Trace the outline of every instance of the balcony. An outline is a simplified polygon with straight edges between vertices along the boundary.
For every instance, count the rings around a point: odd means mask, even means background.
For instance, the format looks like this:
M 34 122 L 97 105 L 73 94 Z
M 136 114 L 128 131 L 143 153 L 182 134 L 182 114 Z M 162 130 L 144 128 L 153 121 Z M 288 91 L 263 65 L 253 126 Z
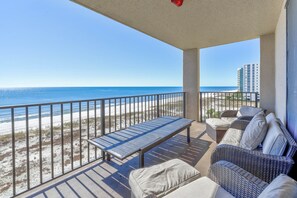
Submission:
M 103 161 L 101 152 L 88 143 L 88 139 L 109 133 L 162 116 L 170 115 L 190 118 L 196 121 L 191 129 L 192 145 L 186 144 L 186 133 L 182 132 L 146 153 L 145 158 L 145 166 L 156 164 L 175 158 L 180 158 L 198 169 L 202 175 L 206 175 L 210 164 L 210 156 L 216 144 L 205 132 L 205 119 L 219 116 L 222 111 L 229 109 L 235 110 L 244 105 L 261 107 L 275 113 L 283 122 L 292 127 L 290 132 L 296 141 L 297 136 L 295 124 L 296 118 L 295 110 L 287 107 L 295 107 L 295 95 L 288 95 L 296 92 L 296 87 L 289 87 L 290 83 L 294 85 L 294 73 L 287 72 L 287 68 L 294 70 L 293 66 L 287 67 L 287 59 L 290 60 L 287 43 L 293 46 L 293 42 L 287 42 L 286 35 L 296 35 L 292 30 L 286 32 L 286 24 L 289 24 L 286 18 L 286 1 L 281 0 L 243 1 L 236 0 L 204 1 L 186 1 L 182 7 L 171 5 L 170 1 L 123 1 L 119 3 L 114 0 L 72 0 L 77 3 L 175 47 L 183 51 L 183 92 L 111 98 L 107 98 L 39 104 L 0 107 L 0 128 L 1 132 L 0 145 L 0 161 L 1 165 L 0 178 L 0 195 L 4 197 L 18 196 L 27 197 L 130 197 L 130 191 L 128 183 L 128 177 L 131 170 L 138 168 L 138 156 L 134 155 L 122 161 L 112 158 L 111 162 Z M 213 92 L 199 93 L 200 81 L 200 49 L 255 38 L 260 38 L 261 47 L 260 70 L 260 84 L 261 94 L 256 93 L 236 92 L 217 93 Z M 296 176 L 296 165 L 292 170 Z
M 80 196 L 101 194 L 119 197 L 126 197 L 130 193 L 127 179 L 130 171 L 138 167 L 138 158 L 136 154 L 123 161 L 112 158 L 111 162 L 103 161 L 101 152 L 87 142 L 88 139 L 109 133 L 162 116 L 173 116 L 184 117 L 186 113 L 185 108 L 187 95 L 183 92 L 171 93 L 85 100 L 14 106 L 0 107 L 1 119 L 0 126 L 2 130 L 1 141 L 1 153 L 0 157 L 3 170 L 0 174 L 2 179 L 0 192 L 6 197 L 17 195 L 41 194 L 54 196 L 55 194 L 72 193 Z M 204 133 L 205 129 L 204 119 L 212 117 L 218 117 L 222 111 L 229 109 L 235 110 L 243 105 L 258 106 L 257 93 L 229 92 L 200 92 L 200 103 L 201 123 L 195 122 L 191 129 L 192 144 L 188 146 L 184 132 L 168 140 L 145 154 L 145 167 L 175 158 L 179 158 L 198 168 L 203 174 L 207 174 L 210 154 L 216 143 Z

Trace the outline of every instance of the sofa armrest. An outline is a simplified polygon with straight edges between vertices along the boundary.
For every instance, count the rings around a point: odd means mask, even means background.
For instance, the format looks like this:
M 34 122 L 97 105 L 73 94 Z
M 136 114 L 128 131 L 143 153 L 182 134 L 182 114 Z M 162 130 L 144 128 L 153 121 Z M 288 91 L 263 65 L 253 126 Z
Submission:
M 237 129 L 242 130 L 244 131 L 247 126 L 250 122 L 251 121 L 243 120 L 236 120 L 232 122 L 230 126 L 230 128 L 234 128 Z
M 208 177 L 217 183 L 223 188 L 231 194 L 236 197 L 245 197 L 254 198 L 258 197 L 261 192 L 267 187 L 268 183 L 265 182 L 248 172 L 236 165 L 232 163 L 225 161 L 220 161 L 210 166 Z
M 235 110 L 226 110 L 222 112 L 221 117 L 237 117 L 237 112 L 239 111 Z
M 236 146 L 224 144 L 217 146 L 213 152 L 211 158 L 211 165 L 221 160 L 225 160 L 233 163 L 237 165 L 263 180 L 264 181 L 269 183 L 276 177 L 280 174 L 288 174 L 294 164 L 293 159 L 288 157 L 263 154 L 262 152 L 258 151 L 252 151 Z
M 242 120 L 251 121 L 252 120 L 254 116 L 241 116 L 236 119 Z

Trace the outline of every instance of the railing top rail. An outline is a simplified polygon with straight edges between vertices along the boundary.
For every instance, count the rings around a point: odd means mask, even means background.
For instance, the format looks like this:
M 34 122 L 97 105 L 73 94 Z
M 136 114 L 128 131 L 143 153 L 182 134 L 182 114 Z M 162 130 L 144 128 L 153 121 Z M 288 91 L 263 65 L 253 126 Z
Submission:
M 163 93 L 151 94 L 141 95 L 123 96 L 114 97 L 104 98 L 89 99 L 81 100 L 74 100 L 68 101 L 54 102 L 44 103 L 28 104 L 12 105 L 4 106 L 0 106 L 0 110 L 3 109 L 17 108 L 21 108 L 37 106 L 41 106 L 56 105 L 71 103 L 89 102 L 93 101 L 108 100 L 120 99 L 127 98 L 143 97 L 148 96 L 166 95 L 171 94 L 181 94 L 186 92 L 169 92 L 167 93 Z
M 260 92 L 246 92 L 232 91 L 227 91 L 223 92 L 219 91 L 200 91 L 200 93 L 250 93 L 248 94 L 254 93 L 255 94 Z

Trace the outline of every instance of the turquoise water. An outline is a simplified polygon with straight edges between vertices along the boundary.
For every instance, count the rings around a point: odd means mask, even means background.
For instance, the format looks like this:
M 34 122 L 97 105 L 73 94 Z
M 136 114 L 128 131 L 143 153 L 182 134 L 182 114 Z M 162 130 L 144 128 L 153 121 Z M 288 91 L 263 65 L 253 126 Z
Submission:
M 0 88 L 0 106 L 14 105 L 27 104 L 33 104 L 53 102 L 58 102 L 76 100 L 94 99 L 115 97 L 122 96 L 129 96 L 151 94 L 163 93 L 178 92 L 182 91 L 182 87 L 61 87 L 57 88 Z M 220 92 L 236 90 L 238 88 L 233 86 L 227 87 L 201 87 L 201 91 L 208 92 Z

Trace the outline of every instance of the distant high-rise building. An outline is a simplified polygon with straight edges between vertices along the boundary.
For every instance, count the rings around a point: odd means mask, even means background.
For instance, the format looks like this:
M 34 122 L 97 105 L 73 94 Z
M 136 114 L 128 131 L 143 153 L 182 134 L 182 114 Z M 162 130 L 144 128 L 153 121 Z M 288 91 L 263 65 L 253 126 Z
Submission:
M 260 92 L 260 65 L 258 64 L 247 64 L 242 67 L 243 68 L 238 68 L 237 71 L 237 83 L 238 87 L 241 92 Z

